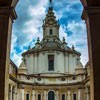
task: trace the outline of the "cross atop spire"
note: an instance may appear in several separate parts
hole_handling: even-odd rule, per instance
[[[52,7],[52,0],[49,0],[50,4],[50,7]]]
[[[51,4],[52,2],[52,0],[48,0],[50,1]]]

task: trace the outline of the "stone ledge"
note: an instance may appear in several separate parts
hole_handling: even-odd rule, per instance
[[[3,7],[5,6],[10,7],[15,7],[19,0],[0,0],[0,6]]]
[[[17,15],[15,9],[12,7],[0,7],[0,16],[10,16],[11,18],[15,20],[17,17]]]

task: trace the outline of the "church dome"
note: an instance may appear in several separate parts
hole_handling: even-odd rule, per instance
[[[56,19],[56,17],[53,11],[53,7],[50,6],[47,13],[45,18],[43,22],[42,29],[43,27],[43,40],[42,38],[41,42],[39,38],[37,38],[37,41],[34,47],[33,48],[29,48],[26,52],[25,51],[22,55],[25,60],[26,68],[28,69],[28,73],[31,74],[35,74],[52,73],[68,73],[66,74],[72,73],[70,74],[75,73],[76,65],[77,65],[76,62],[77,58],[79,58],[81,54],[77,51],[75,49],[73,45],[71,49],[67,44],[65,39],[64,36],[62,42],[59,37],[59,27],[60,27],[59,23]]]

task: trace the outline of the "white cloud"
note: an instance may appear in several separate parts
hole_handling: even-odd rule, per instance
[[[67,28],[67,30],[73,33],[72,35],[67,37],[67,41],[71,47],[71,45],[75,45],[77,51],[78,49],[79,53],[80,51],[82,55],[81,57],[81,60],[84,66],[86,64],[88,60],[88,56],[87,43],[87,39],[86,32],[85,23],[81,21],[79,22],[71,21],[73,22],[69,22]]]
[[[22,57],[19,55],[15,53],[14,53],[12,57],[12,62],[13,60],[18,67],[20,65],[22,61]]]
[[[65,39],[67,39],[67,33],[64,32],[65,28],[65,26],[60,26],[59,35],[59,36],[62,41],[63,37],[65,37]],[[66,40],[66,41],[67,41],[68,40]]]
[[[11,46],[11,52],[12,52],[16,51],[14,49],[16,45],[17,37],[13,34],[12,33],[12,37]]]

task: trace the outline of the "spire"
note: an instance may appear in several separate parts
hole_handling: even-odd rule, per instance
[[[45,27],[46,26],[47,27],[47,26],[50,26],[50,27],[52,26],[52,27],[59,27],[59,21],[56,20],[56,17],[53,11],[53,7],[52,4],[53,3],[52,0],[49,0],[49,8],[48,8],[48,13],[46,14],[46,18],[43,20],[43,27]],[[50,26],[50,25],[52,25]]]
[[[45,39],[49,38],[49,39],[53,37],[59,38],[59,26],[60,28],[58,21],[57,22],[56,17],[53,11],[52,2],[52,0],[49,0],[49,8],[45,18],[43,21],[43,27],[42,25],[43,29],[43,40],[45,37]]]

